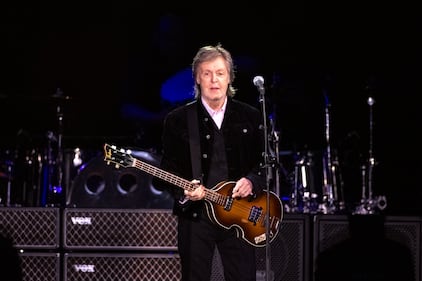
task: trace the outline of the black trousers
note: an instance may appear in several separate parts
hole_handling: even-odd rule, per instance
[[[194,220],[181,216],[178,219],[178,247],[182,268],[182,281],[209,281],[212,273],[212,263],[215,247],[219,250],[224,271],[225,281],[256,281],[256,261],[255,248],[236,236],[236,232],[233,228],[228,230],[210,221],[205,212],[198,219]]]

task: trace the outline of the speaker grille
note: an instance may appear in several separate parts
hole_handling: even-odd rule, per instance
[[[20,254],[22,273],[24,281],[60,281],[60,253],[29,253],[25,252]]]
[[[64,281],[113,281],[117,280],[122,281],[173,281],[181,279],[180,270],[180,262],[178,254],[98,254],[71,253],[65,254],[64,261]]]
[[[280,231],[277,236],[270,245],[270,250],[271,270],[269,273],[269,280],[282,281],[297,281],[299,280],[304,281],[309,280],[309,263],[308,263],[310,251],[309,235],[310,231],[310,221],[309,216],[300,214],[285,214]],[[266,280],[266,247],[262,248],[257,248],[257,280]]]
[[[309,264],[310,254],[310,217],[305,214],[285,214],[280,231],[273,241],[270,245],[270,269],[267,280],[266,263],[266,247],[256,248],[256,281],[262,281],[268,280],[275,281],[308,281],[310,277],[310,268]],[[220,255],[216,249],[214,256],[211,281],[225,281]]]
[[[317,255],[321,252],[326,250],[332,246],[351,238],[350,237],[349,228],[349,224],[346,216],[335,216],[326,215],[322,216],[316,216],[316,222],[315,235],[314,239],[319,239],[314,242],[314,254]]]
[[[420,280],[421,276],[420,277],[421,254],[421,236],[422,226],[421,221],[411,218],[401,217],[397,217],[389,216],[385,224],[385,234],[387,238],[399,243],[409,249],[411,253],[412,257],[414,270],[415,280]]]
[[[412,267],[414,271],[415,280],[420,280],[421,248],[421,222],[419,218],[415,217],[405,217],[387,216],[384,220],[384,235],[387,241],[394,241],[409,251],[412,259]],[[315,217],[314,240],[314,263],[317,263],[320,254],[346,241],[350,241],[352,238],[350,231],[350,226],[349,217],[345,215],[318,215]],[[369,233],[374,230],[365,229],[361,226],[359,231],[364,241],[366,237],[373,237],[373,233]],[[369,251],[373,251],[373,249],[366,249]]]
[[[3,236],[12,238],[15,247],[23,249],[31,248],[32,249],[55,249],[59,247],[59,242],[60,216],[58,208],[33,208],[13,207],[11,208],[0,208],[0,232]]]
[[[173,215],[171,210],[165,209],[159,209],[155,210],[149,209],[132,210],[128,209],[66,209],[64,212],[64,247],[68,249],[89,249],[93,250],[97,249],[134,250],[138,249],[151,250],[176,250],[177,244],[177,218]]]

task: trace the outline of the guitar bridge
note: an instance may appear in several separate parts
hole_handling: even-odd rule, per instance
[[[254,223],[254,225],[255,225],[262,213],[262,207],[253,206],[249,214],[248,220]]]

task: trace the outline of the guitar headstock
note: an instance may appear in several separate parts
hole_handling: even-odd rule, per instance
[[[121,149],[123,148],[118,149],[116,146],[112,145],[106,143],[104,146],[104,162],[105,160],[108,165],[113,162],[116,168],[124,167],[128,167],[132,166],[134,159],[131,155],[130,156],[131,152],[130,150]]]

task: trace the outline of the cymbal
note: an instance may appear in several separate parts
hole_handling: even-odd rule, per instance
[[[49,97],[53,98],[51,99],[66,100],[71,100],[72,98],[70,96],[66,95],[64,95],[64,92],[59,88],[57,88],[55,93]]]
[[[72,100],[72,97],[71,97],[67,95],[54,95],[50,96],[51,99],[62,100]]]
[[[63,102],[69,102],[74,100],[71,96],[65,95],[61,96],[53,95],[48,96],[28,95],[14,95],[10,96],[2,95],[0,98],[6,100],[13,102],[52,102],[56,103]]]
[[[54,101],[69,101],[74,99],[70,95],[65,95],[63,91],[59,88],[57,88],[54,94],[48,95],[39,95],[25,94],[19,93],[21,94],[10,94],[8,95],[4,93],[0,93],[0,98],[3,99],[7,99],[13,101],[20,101],[18,102],[27,101],[39,101],[43,102]]]

